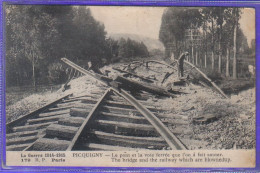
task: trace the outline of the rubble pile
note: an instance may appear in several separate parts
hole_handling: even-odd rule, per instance
[[[255,88],[244,91],[236,95],[232,95],[230,99],[224,99],[219,93],[212,91],[212,89],[190,83],[183,87],[181,86],[173,86],[182,90],[184,94],[177,94],[175,98],[167,97],[163,97],[159,98],[155,96],[151,96],[150,100],[155,107],[167,110],[166,114],[172,118],[182,116],[183,119],[189,123],[183,127],[177,126],[191,132],[177,135],[190,149],[248,149],[255,148],[256,143],[255,138]],[[172,72],[172,68],[163,67],[159,64],[153,64],[153,66],[148,69],[144,66],[140,66],[135,69],[135,73],[143,76],[147,78],[154,78],[158,81],[154,83],[158,86],[166,87],[176,81],[177,75],[176,71],[162,84],[161,82],[167,72]],[[173,133],[176,131],[176,127],[166,123],[168,127]],[[194,119],[203,117],[205,121],[201,121],[201,123],[194,123]],[[161,118],[161,120],[170,122],[173,119]],[[134,77],[130,77],[134,80],[140,81],[140,79]]]

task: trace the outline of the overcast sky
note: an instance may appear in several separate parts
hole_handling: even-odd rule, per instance
[[[106,31],[109,33],[123,33],[136,34],[145,36],[157,39],[159,38],[159,31],[161,22],[161,18],[164,10],[167,7],[109,7],[95,6],[91,6],[90,8],[95,19],[103,23],[104,23]],[[255,13],[254,9],[247,8],[243,10],[242,16],[240,20],[240,24],[242,29],[244,33],[247,37],[250,44],[251,39],[255,38]]]

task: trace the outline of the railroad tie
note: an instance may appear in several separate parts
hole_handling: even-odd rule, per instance
[[[61,125],[59,124],[53,124],[49,126],[48,126],[46,130],[46,136],[50,136],[64,139],[69,139],[69,140],[73,138],[76,133],[78,129],[77,127]]]
[[[65,151],[68,147],[70,143],[70,141],[64,140],[53,139],[45,138],[40,138],[27,150],[32,151]]]
[[[21,151],[30,145],[30,143],[26,144],[20,144],[10,145],[6,146],[6,150],[9,151]]]
[[[43,123],[48,122],[57,121],[61,118],[71,116],[68,114],[62,114],[60,115],[59,115],[47,117],[38,118],[32,119],[27,120],[27,121],[30,125],[33,124]]]
[[[130,147],[134,147],[136,148],[140,147],[141,148],[155,148],[160,149],[166,146],[167,146],[167,144],[163,138],[159,137],[147,137],[129,136],[121,135],[99,131],[94,131],[93,134],[95,134],[99,140],[106,144],[113,145],[117,146],[116,145],[120,144],[120,146]]]
[[[28,136],[37,135],[39,131],[37,130],[33,131],[24,131],[20,132],[10,133],[6,135],[6,138],[9,139],[15,138]]]
[[[58,115],[62,114],[66,114],[70,112],[70,110],[69,109],[65,109],[65,110],[56,111],[43,113],[39,114],[39,117],[44,117]]]
[[[66,117],[59,119],[58,124],[63,125],[69,126],[80,127],[83,122],[84,122],[84,118],[78,117]]]
[[[29,125],[21,126],[14,127],[13,130],[15,132],[30,131],[32,131],[44,128],[54,123],[57,123],[57,121],[53,122],[50,122],[38,124]]]
[[[86,118],[91,110],[87,109],[76,108],[72,108],[71,110],[70,108],[70,115],[74,117],[81,117]]]

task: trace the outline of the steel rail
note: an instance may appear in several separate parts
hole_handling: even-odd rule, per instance
[[[98,108],[101,104],[101,103],[111,90],[110,87],[102,96],[95,105],[94,107],[88,115],[86,119],[84,121],[75,135],[72,140],[71,143],[66,150],[67,151],[71,151],[77,142],[79,138],[79,137],[84,131],[87,127],[87,125],[91,119],[92,117],[93,119],[94,114]]]
[[[181,142],[167,127],[165,127],[163,123],[152,113],[140,103],[132,96],[122,89],[119,90],[118,88],[111,86],[111,88],[112,90],[126,99],[138,110],[142,113],[145,117],[154,127],[158,132],[165,140],[171,148],[171,149],[186,150],[187,150],[187,147],[183,144]],[[89,75],[94,78],[101,81],[104,84],[109,85],[103,81],[102,80],[100,77],[96,76],[93,74],[82,68],[70,61],[66,59],[66,61],[65,62],[63,57],[63,61],[69,65],[77,70],[78,70],[84,74]]]
[[[108,86],[106,85],[108,85],[107,82],[112,81],[112,79],[107,77],[107,76],[102,75],[94,73],[90,73],[92,72],[86,70],[83,68],[72,62],[66,58],[61,58],[61,59],[63,62],[77,70],[86,75],[88,75],[96,79],[104,85]]]
[[[133,105],[137,110],[141,112],[144,117],[150,122],[157,131],[165,140],[170,147],[174,150],[187,150],[187,147],[162,123],[155,115],[140,103],[132,96],[125,91],[126,90],[121,89],[121,92],[114,88],[111,89],[119,95],[123,97]]]
[[[185,63],[189,65],[197,71],[207,80],[211,83],[214,88],[216,88],[216,89],[221,95],[227,99],[229,99],[229,98],[216,84],[208,77],[206,77],[208,76],[204,73],[194,65],[191,63],[187,61],[184,61]]]

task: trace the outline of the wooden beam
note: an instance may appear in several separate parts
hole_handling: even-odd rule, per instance
[[[8,139],[20,137],[28,136],[37,135],[39,131],[37,130],[33,131],[25,131],[12,133],[6,134],[6,138]]]
[[[57,115],[66,114],[67,114],[71,111],[68,109],[65,110],[55,111],[43,113],[39,114],[39,117],[56,116]]]
[[[55,137],[67,139],[72,139],[76,133],[78,129],[78,127],[67,126],[58,124],[53,124],[49,126],[48,126],[46,130],[46,136],[50,136]]]
[[[74,117],[83,117],[84,118],[88,116],[89,112],[91,112],[91,109],[85,109],[77,108],[74,108],[70,109],[70,115]]]
[[[26,143],[28,144],[18,144],[6,146],[6,150],[9,151],[21,151],[30,145],[30,143]]]
[[[32,119],[27,120],[27,121],[30,125],[33,124],[43,123],[47,122],[56,121],[63,117],[67,117],[71,115],[68,114],[62,114],[60,115],[47,117]]]
[[[108,144],[124,146],[131,147],[142,147],[140,148],[147,147],[163,147],[168,146],[166,142],[163,138],[157,137],[143,137],[129,136],[121,135],[99,131],[94,131],[93,134],[95,134],[100,140],[104,141],[104,143]]]
[[[138,75],[124,70],[122,70],[118,68],[113,67],[112,69],[113,69],[120,72],[128,74],[135,77],[139,78],[144,81],[149,83],[153,83],[154,81],[145,77],[141,76]]]
[[[129,129],[133,129],[145,131],[153,131],[155,130],[153,126],[152,125],[144,124],[129,123],[123,122],[114,121],[100,120],[96,120],[97,123],[101,125],[109,126],[113,126]]]
[[[16,132],[27,131],[31,131],[44,128],[54,123],[57,123],[57,121],[53,122],[50,122],[38,124],[31,125],[19,126],[13,128],[13,131]]]
[[[99,114],[104,116],[106,120],[112,120],[112,121],[116,120],[122,122],[138,123],[140,123],[147,124],[148,122],[144,117],[138,116],[128,115],[120,114],[116,114],[104,112],[99,112],[101,113]]]
[[[39,138],[36,136],[28,136],[24,137],[20,137],[18,138],[8,139],[6,141],[6,145],[21,144],[27,143],[31,143],[37,140]]]
[[[166,63],[154,60],[148,60],[150,61],[146,61],[145,63],[149,63],[150,62],[159,64],[164,65],[167,67],[171,68],[176,71],[177,71],[177,68],[172,65],[170,65]],[[175,65],[175,64],[174,63],[174,65]]]
[[[26,151],[65,151],[68,147],[70,143],[70,141],[64,140],[53,139],[47,138],[40,138]]]
[[[84,118],[78,117],[67,117],[59,119],[58,124],[62,125],[71,126],[77,127],[82,126],[80,125],[84,122]]]
[[[121,97],[116,95],[111,95],[109,96],[112,100],[117,101],[119,101],[125,103],[130,103],[128,101]],[[144,105],[148,106],[152,104],[147,102],[148,101],[139,100],[138,101]]]
[[[139,111],[135,109],[123,108],[108,106],[103,106],[102,109],[102,111],[108,111],[106,112],[116,113],[129,114],[133,114],[137,115],[135,114],[141,115],[141,113],[137,112]]]
[[[146,83],[138,82],[133,80],[127,79],[123,77],[119,76],[116,76],[118,77],[114,80],[120,83],[120,87],[126,89],[124,88],[134,91],[141,90],[149,92],[155,94],[165,96],[175,97],[175,95],[173,93],[169,92],[165,89],[154,85],[151,85]]]
[[[107,103],[108,106],[117,106],[122,107],[135,109],[134,106],[127,102],[128,101],[124,102],[107,100],[104,102]],[[165,110],[154,108],[156,107],[146,105],[145,107],[150,110],[156,112],[160,112]]]

